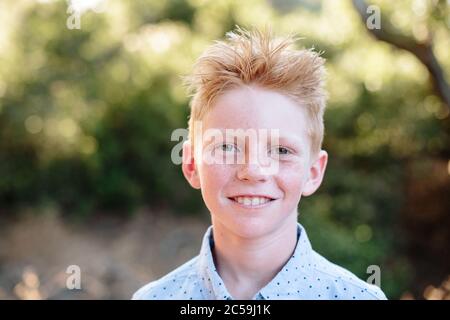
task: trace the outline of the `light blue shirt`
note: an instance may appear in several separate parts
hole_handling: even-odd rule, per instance
[[[252,298],[256,300],[289,299],[306,299],[310,300],[321,299],[335,300],[370,299],[386,299],[384,293],[376,286],[367,283],[359,279],[352,273],[330,262],[313,250],[304,228],[298,223],[298,239],[294,253],[275,277]],[[133,295],[133,299],[169,300],[175,299],[180,300],[229,300],[233,299],[216,269],[213,258],[212,251],[214,247],[213,228],[211,225],[203,237],[200,254],[163,277],[144,286]]]

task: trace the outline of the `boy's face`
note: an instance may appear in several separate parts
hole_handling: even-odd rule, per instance
[[[315,158],[311,159],[310,140],[306,131],[307,118],[304,110],[282,94],[252,86],[228,90],[217,99],[214,105],[202,121],[203,132],[212,129],[218,129],[225,134],[225,129],[250,129],[258,135],[256,139],[238,139],[224,134],[222,138],[208,139],[196,138],[196,156],[190,153],[190,142],[185,143],[183,150],[183,172],[192,186],[201,190],[204,201],[212,216],[213,223],[243,238],[255,238],[276,232],[290,223],[296,222],[298,205],[302,195],[308,196],[316,191],[321,183],[327,163],[327,153],[322,150]],[[270,138],[270,130],[278,130],[278,140],[275,146]],[[268,159],[272,165],[276,163],[276,170],[268,170],[263,159]],[[241,159],[241,161],[205,161],[207,157],[214,159]],[[269,130],[268,139],[257,133]]]

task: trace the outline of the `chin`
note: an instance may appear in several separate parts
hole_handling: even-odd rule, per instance
[[[234,221],[229,228],[237,235],[243,238],[250,239],[258,238],[266,235],[273,230],[273,224],[269,223],[266,221],[261,221],[260,219],[256,219],[239,219],[238,221]]]

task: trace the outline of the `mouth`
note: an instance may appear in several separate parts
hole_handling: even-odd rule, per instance
[[[227,198],[232,201],[236,204],[242,207],[247,208],[258,208],[263,207],[268,205],[277,199],[269,197],[268,196],[242,195],[237,195],[239,196],[229,197]]]

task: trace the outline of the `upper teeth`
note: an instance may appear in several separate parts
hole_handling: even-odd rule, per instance
[[[271,200],[267,199],[269,198],[261,197],[235,197],[234,200],[238,202],[247,206],[255,206],[266,203]]]

